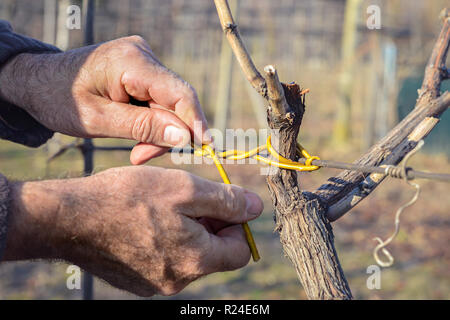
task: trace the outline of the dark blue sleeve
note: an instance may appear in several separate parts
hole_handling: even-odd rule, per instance
[[[38,147],[52,137],[53,132],[38,122],[24,110],[6,101],[0,100],[0,138],[8,140],[31,147]],[[4,20],[0,20],[0,69],[8,60],[21,53],[42,53],[61,52],[58,48],[31,38],[18,34],[14,33],[10,24]]]
[[[0,174],[0,262],[2,259],[6,243],[6,238],[8,218],[9,200],[9,191],[8,182],[6,178]]]

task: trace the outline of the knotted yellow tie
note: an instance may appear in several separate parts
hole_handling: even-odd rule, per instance
[[[229,150],[217,153],[208,145],[204,145],[200,148],[194,148],[194,155],[212,159],[222,179],[225,184],[231,184],[230,180],[220,161],[220,158],[224,159],[237,160],[248,158],[253,158],[269,165],[285,169],[301,171],[314,171],[320,168],[319,166],[310,165],[313,160],[320,160],[320,157],[312,156],[299,144],[297,144],[297,152],[299,156],[303,156],[306,160],[304,164],[287,159],[278,154],[271,144],[271,135],[267,139],[266,144],[258,147],[246,152],[239,150]],[[242,224],[254,262],[258,261],[260,258],[252,233],[247,223]],[[277,160],[272,160],[268,158],[264,157],[259,154],[262,150],[266,150]]]

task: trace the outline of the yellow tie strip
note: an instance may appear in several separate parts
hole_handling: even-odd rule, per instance
[[[213,148],[208,145],[203,145],[202,148],[195,148],[194,155],[213,159],[213,161],[222,179],[225,184],[231,184],[230,180],[219,159],[241,160],[247,158],[253,158],[269,165],[285,169],[301,171],[314,171],[319,169],[321,167],[312,165],[311,162],[316,159],[320,161],[320,157],[312,156],[299,144],[297,144],[297,154],[306,158],[305,164],[302,164],[283,157],[276,152],[271,143],[271,135],[267,139],[266,144],[246,152],[238,150],[230,150],[216,153]],[[252,233],[247,223],[243,223],[242,225],[254,262],[258,261],[260,258]],[[264,157],[259,154],[262,150],[266,150],[277,160],[272,160],[268,158]]]
[[[215,153],[214,149],[207,145],[202,145],[202,152],[206,152],[213,160],[224,183],[227,184],[231,184],[231,182],[219,159]],[[242,224],[242,225],[253,259],[256,262],[261,259],[255,243],[253,236],[247,222]]]

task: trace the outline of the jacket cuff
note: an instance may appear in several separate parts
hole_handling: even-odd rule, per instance
[[[0,99],[0,138],[25,145],[31,147],[37,147],[43,144],[53,136],[53,132],[38,122],[30,115],[25,111],[17,106]],[[4,20],[0,20],[0,67],[16,55],[23,53],[57,53],[62,52],[58,48],[31,38],[18,34],[14,33],[10,24]]]
[[[9,201],[10,203],[9,194],[9,189],[8,180],[4,176],[0,174],[0,262],[2,259],[6,245],[7,227],[8,223]]]
[[[46,44],[35,39],[22,35],[13,32],[11,25],[6,20],[0,20],[0,65],[2,65],[10,59],[16,55],[22,53],[36,53],[51,52],[55,53],[62,52],[58,48],[48,44]]]

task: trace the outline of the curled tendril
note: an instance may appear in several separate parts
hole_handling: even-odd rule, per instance
[[[408,178],[407,172],[408,168],[406,167],[407,163],[412,156],[421,149],[424,144],[424,140],[420,140],[417,144],[416,147],[407,154],[404,159],[401,169],[402,176],[406,183],[407,183],[416,189],[415,193],[412,199],[400,207],[397,211],[395,215],[395,229],[393,233],[389,238],[384,241],[378,237],[373,239],[379,243],[375,248],[374,247],[373,256],[378,265],[382,267],[388,267],[392,266],[394,262],[394,258],[391,254],[385,247],[391,243],[397,235],[400,229],[400,217],[403,211],[408,207],[414,204],[417,200],[419,196],[420,192],[420,186],[417,184],[410,181],[411,179]],[[397,175],[396,167],[389,165],[384,167],[386,168],[385,173],[387,175]],[[379,253],[380,249],[384,255],[387,259],[387,261],[384,261],[380,258]]]

